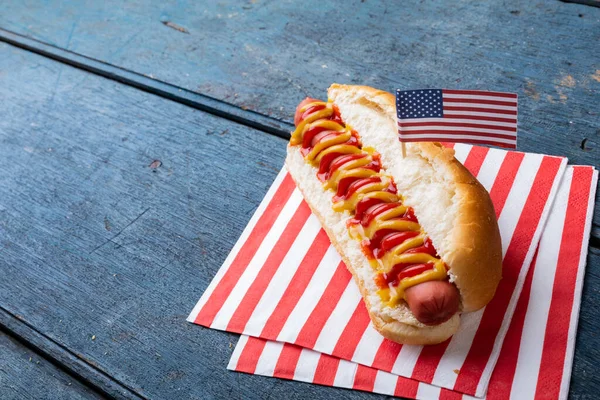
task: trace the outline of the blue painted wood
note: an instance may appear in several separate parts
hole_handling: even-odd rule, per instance
[[[294,125],[249,110],[245,110],[222,101],[164,82],[158,81],[143,75],[130,71],[33,39],[0,28],[0,41],[7,43],[98,75],[108,78],[162,97],[242,124],[284,138],[288,139]]]
[[[600,328],[600,317],[599,306],[600,300],[598,290],[600,286],[600,248],[589,248],[586,271],[582,296],[582,300],[579,318],[574,360],[570,388],[570,398],[576,399],[597,398],[600,390],[600,379],[597,372],[600,355],[600,336],[598,332]]]
[[[394,1],[337,2],[203,2],[169,1],[157,2],[138,0],[122,5],[120,1],[91,2],[79,5],[50,0],[43,3],[9,2],[0,16],[0,27],[187,89],[290,123],[293,108],[304,95],[323,96],[325,88],[332,82],[362,83],[389,90],[394,88],[441,87],[494,89],[519,92],[520,98],[520,149],[568,156],[572,163],[597,165],[600,158],[600,116],[596,105],[600,103],[600,65],[593,55],[600,51],[599,9],[556,1],[540,2],[513,0],[504,2],[456,0],[442,3],[437,2],[405,1],[400,8]],[[593,236],[600,246],[600,206],[595,213]]]
[[[43,358],[50,360],[77,380],[110,398],[139,400],[145,398],[129,388],[91,363],[83,357],[62,344],[56,341],[26,321],[22,315],[13,314],[0,307],[0,326],[1,330],[25,343],[27,347]]]
[[[36,353],[5,333],[0,332],[0,379],[0,397],[4,400],[15,400],[68,399],[79,400],[90,399],[105,399],[103,395],[86,386]]]
[[[286,141],[24,51],[5,44],[0,44],[0,96],[3,108],[0,131],[0,307],[31,329],[19,328],[19,335],[101,388],[106,384],[97,374],[104,374],[113,380],[113,387],[125,387],[122,397],[202,399],[230,397],[256,399],[288,397],[294,399],[343,397],[374,400],[377,396],[229,372],[225,369],[238,336],[203,328],[185,322],[185,318],[220,266],[283,163]],[[63,360],[55,352],[60,348],[74,357]]]
[[[206,329],[184,322],[187,314],[218,269],[283,162],[285,141],[61,64],[0,43],[0,98],[5,99],[0,128],[0,246],[0,307],[8,312],[0,321],[5,326],[10,315],[19,321],[9,328],[72,371],[120,397],[177,398],[220,398],[224,397],[315,399],[336,397],[366,399],[380,396],[228,372],[224,369],[237,339],[235,335]],[[599,356],[600,340],[597,334],[599,315],[596,289],[600,284],[600,254],[595,248],[589,256],[571,392],[573,396],[591,395],[600,390],[600,378],[592,371]]]

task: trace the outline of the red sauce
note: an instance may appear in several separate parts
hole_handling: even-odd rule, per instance
[[[391,229],[381,229],[376,231],[370,241],[366,240],[370,244],[368,244],[372,254],[375,255],[379,253],[379,249],[383,240],[390,234],[399,233],[395,230]],[[415,233],[418,234],[418,232]]]
[[[372,177],[370,178],[361,178],[351,183],[348,187],[345,193],[341,196],[334,196],[333,201],[336,202],[340,200],[344,200],[349,198],[361,188],[367,185],[381,182],[381,178],[377,177]]]
[[[348,178],[352,179],[351,183],[344,183],[347,185],[344,191],[339,190],[333,198],[332,201],[336,202],[345,200],[349,198],[358,190],[362,187],[373,183],[377,183],[382,180],[378,177],[374,177],[372,178]]]
[[[371,239],[366,239],[361,242],[363,253],[370,259],[381,258],[394,247],[420,234],[420,231],[397,231],[393,229],[381,229],[376,231]],[[329,180],[334,172],[340,169],[346,163],[365,157],[371,157],[372,161],[361,168],[380,172],[381,168],[380,156],[376,153],[371,155],[363,151],[357,154],[340,152],[328,154],[322,157],[320,161],[317,176],[321,183]],[[367,197],[361,200],[356,204],[353,218],[348,221],[348,225],[357,225],[368,226],[377,216],[402,204],[400,200],[389,203],[380,199]],[[382,288],[398,285],[402,279],[418,275],[434,268],[434,263],[403,263],[394,265],[388,273],[379,273],[375,279],[377,285]],[[321,127],[313,127],[303,132],[301,154],[306,157],[318,143],[323,143],[347,132],[341,131],[334,131]],[[334,202],[342,201],[349,198],[361,188],[369,184],[381,182],[381,175],[367,178],[359,178],[351,177],[342,179],[338,182],[336,194],[333,198]],[[404,254],[423,253],[437,257],[437,252],[428,237],[421,246],[407,250]],[[300,115],[299,110],[296,115],[298,119],[296,125],[316,111],[324,110],[327,105],[317,105],[308,108]],[[419,223],[412,208],[408,207],[404,214],[394,219]],[[344,144],[362,149],[362,144],[356,131],[351,131],[351,137]],[[338,108],[334,103],[332,115],[328,119],[345,127]],[[390,185],[382,190],[397,195],[397,189],[394,182],[390,179]],[[317,101],[309,99],[304,101]]]
[[[408,220],[413,222],[418,223],[418,220],[414,213],[414,209],[413,211],[412,207],[409,207],[407,211],[403,217],[404,218]]]
[[[361,221],[367,210],[373,206],[384,202],[383,200],[376,198],[365,198],[357,203],[354,217],[353,222],[358,223]]]
[[[361,179],[362,178],[348,177],[350,178],[345,178],[340,180],[338,184],[338,189],[335,197],[339,199],[342,199],[346,197],[346,194],[350,185],[357,181]]]
[[[371,260],[372,259],[376,258],[375,257],[370,246],[370,241],[368,240],[363,240],[361,243],[361,248],[366,257]]]
[[[329,119],[331,120],[345,126],[344,122],[342,120],[340,111],[338,106],[334,104],[332,107],[333,109],[333,116]]]
[[[351,161],[367,157],[367,155],[366,154],[362,154],[358,153],[360,154],[351,154],[343,155],[337,158],[330,164],[329,169],[329,176],[330,176],[341,167],[345,164]]]
[[[331,174],[330,167],[333,162],[339,157],[345,155],[341,153],[331,153],[322,157],[320,161],[319,168],[317,175],[320,181],[324,182],[328,180]],[[352,136],[349,140],[342,144],[345,145],[359,147],[359,142],[357,138]],[[313,147],[311,145],[310,147],[302,148],[301,153],[304,157],[311,151]]]
[[[302,114],[300,121],[304,120],[306,118],[311,114],[317,111],[319,111],[325,108],[327,106],[323,105],[316,105],[306,109]]]
[[[329,168],[332,162],[338,157],[342,156],[342,153],[331,153],[322,157],[320,162],[319,169],[317,175],[320,181],[324,182],[324,181],[328,180],[329,176]]]
[[[368,226],[372,221],[375,217],[379,215],[400,205],[399,201],[392,203],[386,203],[377,205],[368,210],[361,220],[361,224],[364,226]]]
[[[413,248],[406,251],[405,254],[421,253],[425,253],[435,257],[437,256],[437,252],[429,238],[427,238],[424,242],[423,246]]]
[[[433,263],[419,264],[401,263],[396,265],[387,273],[382,273],[377,276],[375,282],[381,288],[387,288],[391,286],[397,286],[400,282],[403,279],[415,276],[434,268]]]
[[[306,131],[303,137],[302,147],[305,148],[311,148],[312,146],[312,141],[315,136],[320,133],[328,129],[326,128],[317,126],[310,129]]]
[[[373,250],[374,255],[378,258],[380,258],[388,251],[407,240],[419,235],[419,232],[415,231],[406,231],[404,232],[395,232],[391,234],[384,237],[381,241],[379,246]]]
[[[314,131],[318,131],[311,140],[311,142],[308,147],[302,147],[300,151],[305,158],[317,144],[334,138],[345,133],[343,132],[334,131],[330,130],[326,130],[319,128]],[[346,143],[350,142],[352,140],[352,136]]]

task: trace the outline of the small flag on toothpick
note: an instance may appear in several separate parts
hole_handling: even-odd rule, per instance
[[[431,89],[396,91],[399,140],[403,143],[408,142],[423,142],[427,141],[465,143],[481,145],[490,145],[512,149],[516,149],[517,139],[517,94],[499,92],[464,90]]]

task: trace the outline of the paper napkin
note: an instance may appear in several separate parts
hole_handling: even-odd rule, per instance
[[[402,376],[469,394],[482,396],[485,392],[550,208],[566,165],[566,158],[461,145],[455,145],[456,156],[489,191],[496,210],[503,244],[503,277],[495,297],[485,309],[462,316],[460,330],[449,340],[437,346],[403,346],[384,339],[373,329],[357,288],[338,255],[287,173],[281,172],[230,254],[187,320],[204,326],[297,345]]]
[[[492,374],[487,395],[488,399],[528,398],[563,399],[567,397],[574,351],[575,339],[597,180],[597,172],[591,167],[569,166],[562,180],[534,261],[528,273],[495,368]],[[256,338],[243,335],[238,343],[228,366],[232,370],[326,385],[419,399],[442,399],[461,398],[462,394],[341,359],[295,345]]]

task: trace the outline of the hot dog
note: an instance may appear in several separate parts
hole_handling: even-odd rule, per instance
[[[399,343],[414,344],[434,344],[445,340],[458,330],[460,313],[481,309],[493,296],[501,276],[501,242],[494,211],[489,195],[479,183],[453,156],[453,151],[435,143],[409,143],[404,157],[397,136],[394,95],[368,87],[339,85],[329,87],[327,102],[308,97],[298,105],[294,118],[296,128],[291,136],[286,163],[289,172],[356,280],[375,328],[384,336]]]

